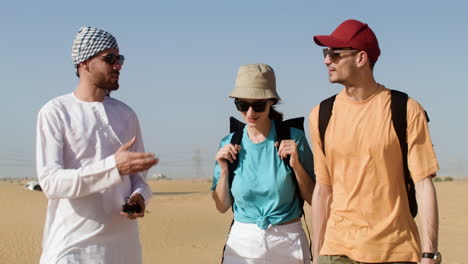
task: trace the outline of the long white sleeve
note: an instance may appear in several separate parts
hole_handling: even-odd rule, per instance
[[[146,180],[147,171],[144,172],[135,174],[130,176],[130,179],[132,186],[133,193],[141,193],[144,199],[147,204],[152,196],[152,192],[148,184],[147,184],[145,178]],[[137,118],[135,118],[134,121],[135,133],[137,137],[137,140],[134,146],[133,150],[137,152],[144,152],[144,146],[140,127],[139,122]]]
[[[88,195],[102,190],[114,184],[121,182],[121,178],[116,166],[114,154],[108,157],[77,169],[64,169],[63,152],[64,144],[62,136],[64,132],[59,123],[54,121],[54,116],[42,111],[38,115],[37,132],[37,139],[36,152],[38,179],[44,192],[49,199],[53,199],[68,198],[72,199]]]

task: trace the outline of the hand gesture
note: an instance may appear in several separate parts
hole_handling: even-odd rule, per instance
[[[295,141],[293,140],[282,140],[280,144],[277,142],[275,142],[275,147],[279,148],[278,149],[278,154],[282,160],[289,156],[289,164],[292,168],[296,168],[299,163],[299,159],[297,149],[297,145]]]
[[[237,156],[242,146],[238,145],[228,144],[221,148],[220,148],[215,158],[219,165],[220,165],[221,169],[226,169],[226,171],[228,167],[227,162],[228,160],[231,164],[232,163],[237,159]]]
[[[127,202],[128,205],[133,205],[138,204],[140,207],[142,212],[138,213],[137,212],[129,214],[125,212],[121,212],[119,213],[123,216],[125,216],[130,219],[135,219],[141,217],[141,218],[144,217],[145,211],[145,201],[143,197],[140,193],[134,193],[129,199]]]
[[[136,142],[136,138],[134,137],[129,141],[120,147],[115,154],[115,158],[118,170],[121,176],[124,176],[143,171],[147,170],[158,163],[159,159],[155,157],[153,153],[137,152],[133,152],[129,151],[132,145]]]

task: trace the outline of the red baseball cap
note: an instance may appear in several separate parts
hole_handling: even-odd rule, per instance
[[[370,60],[373,62],[376,62],[380,54],[380,50],[379,46],[378,41],[374,33],[368,25],[357,20],[351,20],[353,19],[342,22],[330,35],[320,35],[314,36],[314,40],[316,44],[320,46],[324,46],[332,48],[345,48],[349,47],[361,51],[366,51]]]

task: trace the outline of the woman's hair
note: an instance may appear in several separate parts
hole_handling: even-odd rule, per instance
[[[279,112],[276,110],[274,104],[275,106],[278,102],[278,99],[274,98],[273,98],[269,100],[272,100],[273,102],[273,103],[270,108],[269,114],[268,116],[270,120],[282,121],[283,119],[283,113]]]

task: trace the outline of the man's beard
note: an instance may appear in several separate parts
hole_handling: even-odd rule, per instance
[[[95,79],[95,83],[96,87],[109,91],[113,91],[118,90],[119,86],[119,84],[118,80],[109,80],[105,78],[104,74],[100,74],[96,80]]]
[[[118,81],[114,82],[114,83],[102,81],[103,82],[98,83],[97,87],[105,90],[112,91],[118,90],[119,86],[119,85]]]

